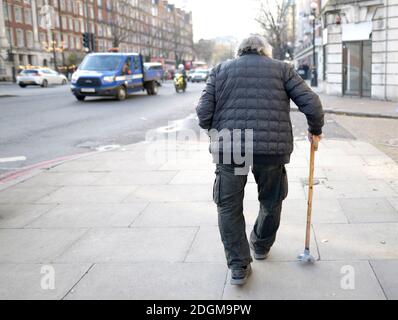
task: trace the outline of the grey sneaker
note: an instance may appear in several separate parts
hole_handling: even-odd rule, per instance
[[[254,258],[259,261],[266,260],[268,258],[270,251],[260,252],[255,250],[253,243],[250,242],[250,248],[252,249]]]
[[[249,264],[246,268],[242,268],[232,269],[231,272],[231,285],[237,286],[241,286],[245,285],[252,272],[251,264],[250,266]]]

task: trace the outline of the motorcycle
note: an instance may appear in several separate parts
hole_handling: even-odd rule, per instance
[[[174,83],[176,92],[179,93],[180,91],[185,92],[187,88],[187,84],[185,80],[183,75],[181,74],[176,74],[176,75],[174,79]]]

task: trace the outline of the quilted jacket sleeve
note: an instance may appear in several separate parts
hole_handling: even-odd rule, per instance
[[[289,96],[298,107],[301,112],[304,113],[307,119],[309,127],[309,132],[314,135],[321,135],[324,124],[324,114],[322,104],[319,97],[306,83],[298,74],[291,65],[286,64],[285,79],[285,89]]]
[[[207,82],[205,90],[203,92],[196,110],[199,119],[199,123],[200,127],[207,130],[211,130],[212,123],[216,105],[216,101],[215,96],[216,92],[215,85],[216,72],[214,68],[211,72]]]

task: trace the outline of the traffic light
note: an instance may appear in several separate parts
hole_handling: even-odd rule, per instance
[[[83,36],[83,47],[89,50],[90,51],[91,51],[90,38],[90,33],[84,33]]]

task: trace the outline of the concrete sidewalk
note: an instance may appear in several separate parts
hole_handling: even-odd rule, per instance
[[[319,93],[326,113],[333,114],[353,116],[379,118],[394,119],[398,119],[398,102],[394,102],[374,100],[367,98],[347,97],[343,97],[328,95],[321,93]],[[292,103],[292,108],[297,111],[297,107]]]
[[[206,141],[169,146],[159,143],[132,145],[123,150],[100,153],[55,167],[0,192],[0,299],[388,299],[398,299],[398,165],[370,144],[356,141],[324,140],[318,154],[316,176],[320,182],[315,191],[315,201],[312,250],[320,260],[313,266],[301,265],[295,259],[303,250],[306,209],[306,191],[304,186],[308,172],[308,142],[296,140],[296,149],[289,169],[290,193],[284,207],[282,225],[277,242],[268,261],[253,264],[254,273],[246,287],[241,288],[231,287],[217,225],[217,213],[211,198],[214,172]],[[248,226],[253,226],[258,208],[256,189],[252,176],[247,189],[245,211]],[[45,281],[49,269],[55,272],[55,289],[49,291]]]

